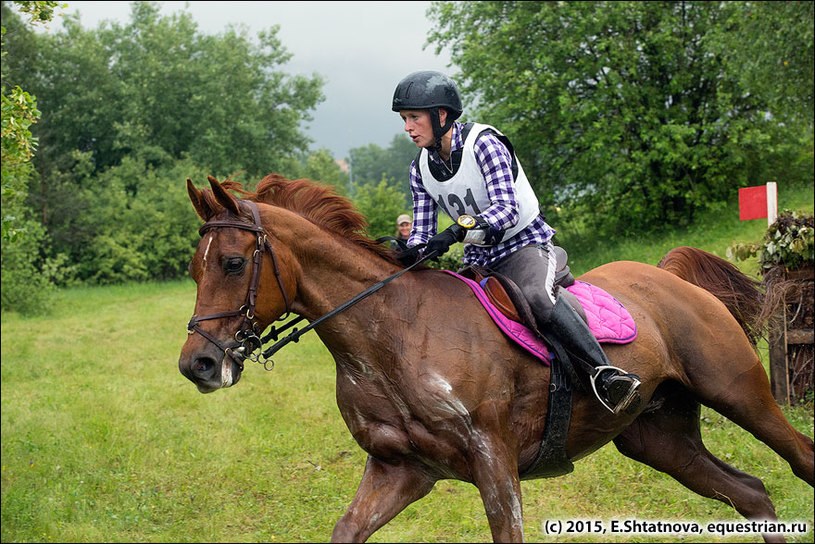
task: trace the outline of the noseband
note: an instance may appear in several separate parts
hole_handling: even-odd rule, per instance
[[[201,316],[193,315],[187,326],[188,334],[198,333],[215,345],[236,362],[242,371],[244,367],[243,360],[247,358],[266,365],[266,361],[260,361],[261,354],[255,354],[269,338],[260,339],[257,323],[255,319],[255,307],[257,299],[259,281],[264,252],[269,253],[274,269],[274,274],[285,303],[286,311],[277,321],[286,320],[291,312],[291,302],[281,278],[275,253],[263,229],[257,205],[252,201],[240,200],[248,205],[252,212],[254,224],[238,220],[227,220],[209,221],[198,230],[201,236],[213,228],[235,228],[257,233],[256,247],[253,253],[253,270],[245,302],[240,309]],[[241,346],[236,349],[226,347],[199,326],[200,322],[215,319],[238,317],[242,315],[244,319],[240,329],[235,333],[235,341]],[[272,328],[272,332],[269,336],[276,338],[278,333],[304,318],[300,318],[280,329]]]

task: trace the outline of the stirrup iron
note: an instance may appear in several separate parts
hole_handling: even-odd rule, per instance
[[[634,383],[624,398],[615,406],[611,406],[603,397],[598,390],[596,382],[602,372],[608,370],[614,371],[620,375],[625,375],[632,376],[623,370],[617,367],[608,365],[596,367],[594,373],[589,380],[595,395],[601,403],[605,407],[615,415],[624,410],[629,406],[634,397],[637,393],[637,389],[641,382],[638,378],[633,377]]]

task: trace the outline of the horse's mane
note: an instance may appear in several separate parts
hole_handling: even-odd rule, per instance
[[[397,262],[393,251],[369,238],[365,231],[368,224],[367,220],[353,205],[349,199],[338,194],[333,187],[306,179],[290,180],[278,174],[269,174],[260,181],[255,191],[249,191],[239,182],[229,179],[222,182],[222,188],[241,194],[245,199],[280,207],[296,213],[315,224],[324,228],[393,262]],[[210,206],[220,207],[209,190],[204,190],[204,197]]]

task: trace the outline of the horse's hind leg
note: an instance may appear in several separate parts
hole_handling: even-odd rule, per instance
[[[769,381],[765,370],[755,353],[748,347],[738,353],[730,352],[727,362],[718,366],[712,365],[703,370],[698,368],[688,373],[693,391],[704,404],[715,410],[748,431],[771,448],[789,463],[794,474],[810,485],[815,485],[815,452],[812,439],[797,431],[787,420],[772,395]],[[737,361],[745,361],[744,365],[737,366]],[[700,358],[704,361],[711,361],[715,359]]]
[[[700,418],[700,406],[678,383],[668,382],[660,386],[654,396],[663,396],[664,404],[655,411],[643,413],[613,441],[620,452],[627,456],[668,474],[691,490],[705,497],[716,499],[732,506],[746,518],[754,520],[777,520],[775,510],[763,484],[759,479],[742,472],[718,459],[707,450],[702,442],[699,424]],[[764,540],[784,542],[783,535],[765,533]]]

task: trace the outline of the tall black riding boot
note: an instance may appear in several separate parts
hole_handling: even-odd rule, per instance
[[[633,414],[642,402],[637,389],[640,384],[639,377],[612,366],[590,329],[563,296],[558,296],[549,321],[545,326],[561,343],[570,354],[583,360],[594,368],[594,372],[589,378],[595,394],[604,406],[616,414],[622,411]]]

